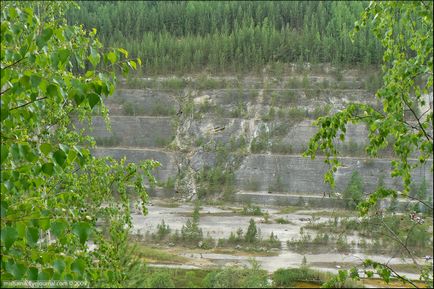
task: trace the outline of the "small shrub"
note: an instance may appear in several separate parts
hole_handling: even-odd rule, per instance
[[[161,224],[158,224],[157,227],[157,238],[160,240],[164,239],[164,238],[170,234],[171,230],[169,226],[170,225],[165,224],[164,218]]]
[[[192,219],[188,219],[186,223],[181,229],[181,237],[183,241],[186,241],[190,243],[193,242],[197,242],[202,240],[203,238],[203,233],[201,228],[199,228],[199,223],[200,215],[199,211],[200,207],[199,203],[196,203],[195,206],[192,217]]]
[[[273,286],[278,287],[290,287],[294,286],[295,282],[306,281],[317,281],[319,284],[321,281],[318,272],[304,267],[298,268],[284,269],[282,268],[277,270],[272,274]]]
[[[157,272],[155,273],[150,275],[148,282],[149,288],[175,288],[175,286],[173,282],[169,273],[165,272]]]
[[[346,236],[340,235],[337,240],[336,243],[336,248],[339,253],[345,253],[350,252],[350,244],[348,244]]]
[[[362,177],[360,175],[356,170],[352,174],[351,178],[347,187],[345,190],[343,195],[346,201],[346,205],[348,209],[355,209],[359,203],[362,199],[364,190],[363,181]]]
[[[280,241],[274,233],[272,232],[270,235],[269,239],[266,241],[267,247],[272,248],[279,248],[281,247],[281,243]]]
[[[261,216],[263,213],[259,206],[256,206],[249,204],[248,205],[243,207],[242,215],[253,216]]]
[[[275,219],[275,222],[279,224],[288,224],[292,223],[288,220],[284,218],[279,218]]]
[[[248,243],[253,243],[257,241],[258,239],[258,231],[256,227],[256,225],[253,219],[250,219],[249,224],[249,226],[245,235],[245,241]]]
[[[256,261],[252,261],[252,268],[248,269],[244,268],[232,267],[224,268],[224,269],[211,272],[205,277],[204,282],[205,288],[264,288],[268,287],[268,281],[267,283],[268,276],[266,271],[261,269],[259,265]]]

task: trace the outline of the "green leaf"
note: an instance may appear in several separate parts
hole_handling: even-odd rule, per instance
[[[46,88],[47,96],[51,97],[55,97],[59,95],[59,93],[58,86],[53,84],[49,84],[51,85],[48,85],[47,90]]]
[[[7,227],[1,230],[1,240],[7,250],[10,248],[17,239],[18,235],[17,230],[16,232],[15,228],[9,227]]]
[[[53,155],[54,158],[57,164],[62,167],[64,164],[67,157],[67,156],[64,151],[60,150],[57,150]]]
[[[53,30],[50,28],[45,28],[40,35],[36,38],[36,42],[39,49],[40,49],[46,45],[46,44],[49,40],[53,34]]]
[[[56,221],[51,223],[51,231],[55,237],[59,238],[59,237],[63,236],[65,229],[66,231],[67,226],[66,222],[62,220],[58,220]]]
[[[2,144],[1,145],[1,163],[2,163],[7,159],[9,152],[9,146]]]
[[[26,239],[28,244],[32,246],[36,244],[39,238],[39,231],[37,228],[33,227],[27,227],[26,232]]]
[[[107,55],[107,59],[113,64],[117,61],[117,55],[113,52],[109,52]]]
[[[0,215],[2,218],[6,216],[7,215],[8,207],[9,206],[7,201],[1,201],[0,204]]]
[[[92,93],[88,95],[88,102],[91,108],[92,108],[101,101],[101,100],[100,96],[94,93]]]
[[[42,165],[41,170],[46,174],[50,176],[54,175],[53,174],[54,168],[54,164],[50,162],[51,163],[46,163]]]
[[[2,107],[0,111],[0,121],[2,121],[6,119],[9,115],[9,109],[5,107]]]
[[[30,77],[30,81],[33,88],[37,88],[42,79],[40,76],[33,74]]]
[[[53,263],[53,267],[55,271],[61,274],[64,270],[66,266],[65,261],[61,259],[56,259]]]
[[[18,234],[18,237],[23,238],[25,238],[26,232],[26,228],[27,226],[25,222],[17,222],[15,226],[16,229]]]
[[[135,62],[131,60],[131,61],[128,62],[128,63],[132,69],[136,70],[137,68],[136,62]]]
[[[80,222],[78,223],[73,225],[73,229],[72,230],[73,234],[79,237],[80,243],[83,244],[86,242],[91,232],[92,227],[91,226],[89,223],[85,222]]]
[[[12,275],[18,280],[22,278],[22,276],[26,273],[27,269],[25,265],[21,264],[14,264],[11,271]]]
[[[50,280],[54,272],[53,273],[53,269],[49,268],[45,268],[47,269],[43,269],[38,275],[38,280],[45,281]]]
[[[38,269],[34,267],[30,267],[28,270],[27,275],[29,280],[33,281],[37,280],[38,276]]]
[[[37,159],[36,155],[35,155],[29,145],[25,144],[19,146],[21,155],[29,162],[33,162],[36,158]]]
[[[83,259],[79,258],[78,257],[71,265],[71,271],[76,273],[80,275],[80,276],[83,275],[86,266],[86,262]]]
[[[69,146],[68,145],[60,144],[59,143],[59,147],[63,152],[68,153],[69,151]]]
[[[96,67],[98,64],[100,60],[100,55],[97,51],[97,50],[92,47],[90,49],[90,55],[88,57],[89,61],[91,62],[94,67]]]
[[[126,50],[122,48],[118,48],[118,51],[122,53],[126,59],[127,57],[128,59],[128,51],[126,51]]]
[[[60,49],[58,53],[59,55],[59,60],[61,63],[61,64],[65,63],[68,59],[70,55],[70,51],[66,49]]]
[[[51,144],[47,143],[44,143],[40,145],[40,150],[43,154],[47,155],[52,151],[52,147]]]

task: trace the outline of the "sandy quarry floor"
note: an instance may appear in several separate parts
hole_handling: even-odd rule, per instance
[[[263,212],[268,212],[271,220],[278,218],[286,218],[290,224],[278,224],[274,222],[266,225],[262,216],[244,216],[233,211],[240,206],[201,206],[200,225],[205,236],[210,235],[213,239],[228,238],[231,232],[236,232],[237,228],[242,228],[245,233],[247,229],[249,221],[252,217],[261,232],[263,238],[268,238],[272,231],[282,243],[282,250],[274,249],[274,256],[256,256],[255,258],[263,268],[271,272],[283,267],[299,267],[304,255],[310,267],[325,271],[337,272],[339,268],[347,268],[352,265],[361,264],[361,259],[368,258],[380,262],[389,262],[390,265],[412,263],[408,260],[381,255],[366,255],[361,252],[350,254],[343,254],[332,252],[321,254],[300,254],[287,250],[286,241],[294,237],[297,238],[301,227],[307,224],[306,218],[311,218],[311,214],[316,210],[302,210],[285,214],[279,213],[281,208],[273,207],[261,207]],[[193,204],[183,204],[177,207],[167,207],[157,200],[154,204],[148,207],[148,215],[144,216],[136,212],[133,216],[133,233],[144,235],[147,232],[152,233],[157,230],[157,225],[161,223],[163,219],[173,231],[180,230],[193,213]],[[189,259],[188,264],[178,264],[173,266],[189,268],[197,268],[214,266],[224,266],[237,264],[249,266],[249,261],[252,257],[240,252],[216,253],[212,250],[192,249],[167,247],[166,250]],[[406,272],[400,272],[411,278],[418,278],[417,274]],[[348,241],[357,240],[357,236],[348,236]],[[329,218],[325,216],[316,221],[325,221]],[[166,263],[159,266],[170,266]],[[424,260],[419,261],[423,264]]]

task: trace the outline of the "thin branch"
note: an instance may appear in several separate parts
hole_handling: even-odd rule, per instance
[[[8,87],[8,88],[1,92],[0,91],[0,96],[4,94],[12,88],[10,87]]]
[[[411,111],[417,121],[420,128],[423,132],[428,141],[433,140],[432,136],[428,135],[427,133],[420,122],[420,120],[416,113],[413,109],[408,103],[403,96],[402,99],[403,101]]]
[[[412,259],[414,264],[418,267],[419,267],[419,265],[416,260],[412,253],[408,248],[396,234],[384,221],[385,220],[381,220],[382,225],[387,228],[388,231],[393,235],[395,240],[406,250]]]
[[[377,263],[378,264],[381,266],[383,266],[390,270],[397,278],[409,283],[415,288],[419,288],[418,286],[409,279],[403,276],[402,276],[395,271],[394,269],[389,266],[385,264]]]
[[[41,97],[43,98],[39,98],[34,100],[18,106],[16,107],[14,107],[8,110],[10,111],[24,107],[37,101],[40,101],[45,99],[49,97]]]
[[[428,203],[425,202],[415,197],[413,197],[409,195],[405,197],[408,197],[410,199],[415,200],[421,203],[432,210],[433,208],[433,206],[428,204]]]
[[[22,58],[9,65],[7,65],[7,66],[3,68],[3,70],[7,69],[17,64],[26,58],[27,57],[22,57]]]
[[[431,110],[431,108],[428,108],[427,110],[420,115],[419,119],[421,119],[425,114]]]

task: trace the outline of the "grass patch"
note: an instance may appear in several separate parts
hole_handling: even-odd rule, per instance
[[[320,285],[332,278],[334,275],[328,272],[322,272],[315,270],[309,268],[305,266],[301,266],[300,268],[292,268],[284,269],[282,268],[275,271],[272,275],[273,287],[290,287],[294,288],[297,282],[301,282],[311,284],[315,284]],[[347,279],[344,284],[339,284],[343,287],[334,286],[331,288],[362,288],[363,286],[361,283],[350,279]]]
[[[143,258],[144,261],[148,263],[153,263],[176,264],[182,264],[186,263],[190,260],[189,259],[184,257],[169,253],[165,250],[162,250],[147,246],[143,245],[144,244],[137,243],[137,253],[140,258]]]
[[[277,214],[289,214],[294,213],[302,209],[298,208],[300,207],[290,206],[286,206],[283,208],[281,208]]]
[[[239,250],[231,248],[224,248],[219,247],[212,249],[212,253],[221,254],[227,254],[237,256],[261,257],[269,257],[278,256],[280,252],[270,251],[266,251],[246,250]]]
[[[281,224],[289,224],[294,225],[294,223],[290,221],[285,218],[278,218],[274,220],[276,223]]]
[[[205,286],[203,282],[205,278],[212,270],[196,269],[189,269],[171,268],[167,268],[147,267],[146,271],[142,273],[153,276],[160,274],[164,274],[173,281],[174,288],[204,288]]]
[[[368,279],[362,279],[361,282],[362,284],[372,286],[378,288],[414,288],[412,285],[408,284],[396,279],[391,279],[389,283],[387,283],[383,280],[378,278],[370,278]],[[426,283],[416,280],[411,281],[414,282],[418,287],[419,288],[427,288]]]

